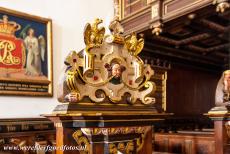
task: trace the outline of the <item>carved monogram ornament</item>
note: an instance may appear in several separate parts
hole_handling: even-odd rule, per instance
[[[89,145],[90,143],[88,138],[89,138],[92,136],[99,136],[103,135],[107,136],[125,134],[139,134],[139,137],[137,137],[131,140],[127,140],[120,142],[110,142],[109,145],[109,154],[117,154],[118,152],[119,151],[123,153],[128,153],[126,154],[132,153],[139,152],[143,147],[145,139],[147,133],[151,128],[152,127],[145,126],[143,127],[120,127],[100,128],[82,128],[75,131],[72,136],[74,138],[78,145],[84,146],[87,148],[83,151],[80,151],[81,154],[86,154],[90,152]]]
[[[149,81],[154,72],[148,64],[144,64],[142,60],[138,55],[142,50],[144,45],[144,41],[141,37],[139,40],[134,33],[125,37],[122,35],[124,31],[117,18],[112,21],[109,27],[111,34],[109,35],[105,35],[105,28],[100,26],[102,20],[97,18],[93,24],[86,24],[84,32],[84,41],[86,46],[85,49],[79,52],[73,51],[69,54],[65,60],[67,67],[65,74],[65,83],[69,92],[65,96],[64,102],[77,103],[86,98],[96,103],[103,102],[107,99],[110,103],[141,104],[147,105],[155,103],[155,98],[148,96],[155,91],[155,83]]]

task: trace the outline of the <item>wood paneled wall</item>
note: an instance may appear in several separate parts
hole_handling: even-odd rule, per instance
[[[176,114],[174,115],[199,115],[205,113],[207,113],[215,104],[215,92],[218,80],[219,80],[220,76],[221,73],[215,73],[197,69],[192,67],[176,65],[172,65],[172,69],[168,71],[167,86],[167,112],[171,112]]]

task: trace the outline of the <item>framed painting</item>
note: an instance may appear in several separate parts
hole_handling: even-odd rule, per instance
[[[53,96],[52,58],[52,21],[49,19],[36,16],[0,7],[0,95],[15,95],[38,96]]]

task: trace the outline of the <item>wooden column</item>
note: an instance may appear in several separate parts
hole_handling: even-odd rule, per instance
[[[139,152],[137,153],[140,154],[146,154],[150,153],[150,150],[151,152],[153,148],[152,145],[152,134],[153,130],[151,129],[150,128],[145,137],[145,142],[143,146]]]
[[[221,108],[221,110],[217,110],[211,109],[213,110],[209,111],[208,115],[213,121],[214,119],[214,124],[215,142],[215,153],[218,154],[226,154],[230,152],[230,147],[228,145],[228,140],[229,138],[227,132],[226,125],[229,125],[230,118],[230,114],[226,108]]]
[[[214,124],[215,140],[215,153],[218,154],[224,154],[224,148],[227,143],[227,135],[226,130],[224,125],[225,121],[221,121],[223,120],[219,121],[215,121]]]

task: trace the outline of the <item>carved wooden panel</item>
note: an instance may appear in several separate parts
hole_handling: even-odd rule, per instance
[[[153,95],[156,99],[156,104],[158,108],[161,107],[165,112],[166,108],[166,88],[167,74],[167,70],[158,68],[154,68],[153,66],[154,72],[155,70],[155,74],[152,78],[152,82],[153,80],[156,84],[156,91]]]
[[[122,10],[123,14],[123,18],[135,13],[136,12],[140,10],[144,7],[147,6],[147,0],[122,0],[123,8],[123,12]]]
[[[174,18],[176,18],[180,16],[189,12],[191,12],[197,9],[197,8],[201,8],[211,4],[213,0],[166,0],[164,1],[163,2],[163,18],[164,20],[168,20]]]
[[[150,15],[151,9],[152,8],[148,7],[146,8],[141,12],[140,13],[135,15],[135,14],[126,18],[125,17],[122,21],[122,25],[124,26],[125,32],[127,34],[131,33],[132,32],[136,32],[140,29],[144,28],[144,27],[148,26],[148,22],[151,18],[151,13]]]
[[[205,113],[207,113],[214,105],[215,107],[215,92],[217,83],[220,75],[212,72],[204,71],[186,66],[176,65],[172,65],[172,69],[168,71],[167,86],[167,112],[171,113],[175,113],[175,115],[199,115]]]
[[[158,110],[158,111],[162,111],[162,110],[166,111],[166,98],[167,80],[167,71],[171,68],[171,64],[168,62],[164,60],[153,58],[151,58],[143,57],[145,62],[146,63],[150,64],[153,70],[154,70],[154,74],[151,79],[156,85],[156,90],[154,94],[151,95],[156,99],[156,103],[155,105]]]
[[[202,134],[202,133],[198,135],[196,134],[186,134],[174,133],[170,134],[166,133],[155,133],[154,137],[154,151],[167,152],[175,153],[180,154],[214,154],[215,152],[215,146],[214,135],[210,134]]]

